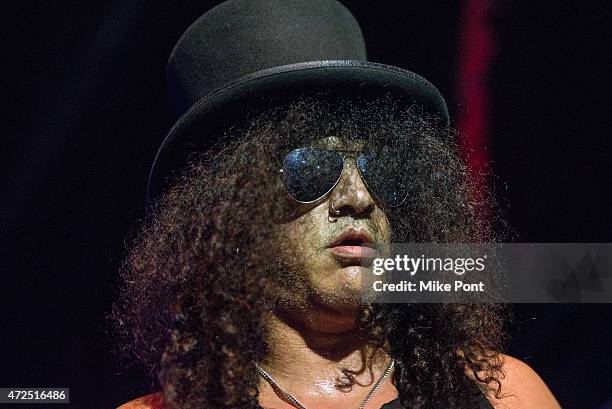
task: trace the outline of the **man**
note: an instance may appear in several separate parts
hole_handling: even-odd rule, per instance
[[[170,58],[168,71],[173,99],[181,116],[162,145],[150,175],[148,197],[151,214],[131,248],[122,270],[122,295],[113,313],[128,350],[156,374],[161,391],[128,403],[121,408],[439,408],[558,408],[556,401],[538,375],[522,362],[501,354],[505,310],[500,305],[422,304],[373,304],[364,301],[362,288],[367,270],[361,263],[372,254],[385,253],[393,242],[463,242],[496,240],[487,222],[479,216],[487,201],[472,192],[472,183],[456,151],[445,102],[435,87],[415,73],[366,61],[360,29],[348,11],[334,0],[233,0],[220,5],[197,20],[180,39]]]

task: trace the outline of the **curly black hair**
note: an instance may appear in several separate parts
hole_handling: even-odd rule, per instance
[[[227,131],[213,148],[193,157],[177,183],[162,196],[132,242],[121,269],[120,296],[110,314],[119,336],[120,351],[144,364],[159,383],[167,408],[257,408],[259,376],[252,362],[260,362],[269,352],[264,316],[274,307],[269,289],[274,282],[276,264],[271,260],[269,248],[275,233],[275,216],[279,213],[277,176],[282,159],[291,148],[308,144],[315,138],[333,136],[343,139],[359,138],[377,146],[386,146],[397,153],[387,164],[410,171],[410,202],[397,208],[384,209],[392,227],[392,242],[490,242],[499,240],[491,227],[491,201],[485,192],[475,192],[476,183],[459,156],[455,132],[414,108],[402,108],[389,97],[373,101],[333,101],[303,98],[287,106],[268,110]],[[491,391],[501,393],[501,353],[505,339],[504,324],[509,314],[505,307],[497,304],[369,304],[362,306],[356,318],[367,344],[386,351],[397,361],[393,380],[404,408],[466,408],[476,392]],[[353,372],[346,371],[346,385],[351,385]]]

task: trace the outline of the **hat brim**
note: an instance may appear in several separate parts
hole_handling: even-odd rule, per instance
[[[147,191],[147,204],[152,204],[161,194],[186,164],[190,153],[203,150],[213,145],[224,130],[249,114],[296,98],[302,95],[315,95],[323,91],[333,91],[333,95],[342,98],[375,98],[390,94],[399,101],[408,105],[420,105],[426,113],[438,118],[445,124],[449,124],[449,114],[444,98],[434,85],[415,73],[395,67],[377,63],[349,60],[330,60],[299,63],[270,68],[248,75],[201,99],[179,118],[167,135],[158,151],[150,172]]]

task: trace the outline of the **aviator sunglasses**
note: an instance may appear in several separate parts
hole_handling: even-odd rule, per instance
[[[402,204],[408,196],[407,181],[407,175],[398,173],[397,167],[390,165],[391,151],[383,149],[371,152],[365,152],[342,150],[332,150],[310,147],[294,149],[287,154],[283,162],[282,172],[285,189],[291,198],[300,203],[312,203],[322,198],[332,191],[339,181],[342,175],[345,159],[350,157],[355,158],[358,171],[368,190],[379,201],[388,207],[396,207]]]

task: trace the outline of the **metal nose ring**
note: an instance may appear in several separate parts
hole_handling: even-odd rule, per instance
[[[333,213],[338,216],[339,214],[340,216],[340,211],[335,209],[333,202],[331,204],[331,208]]]
[[[332,201],[331,206],[332,211],[336,217],[329,215],[328,216],[328,221],[332,223],[334,223],[338,220],[337,217],[340,213],[340,211],[335,209],[333,202]]]

